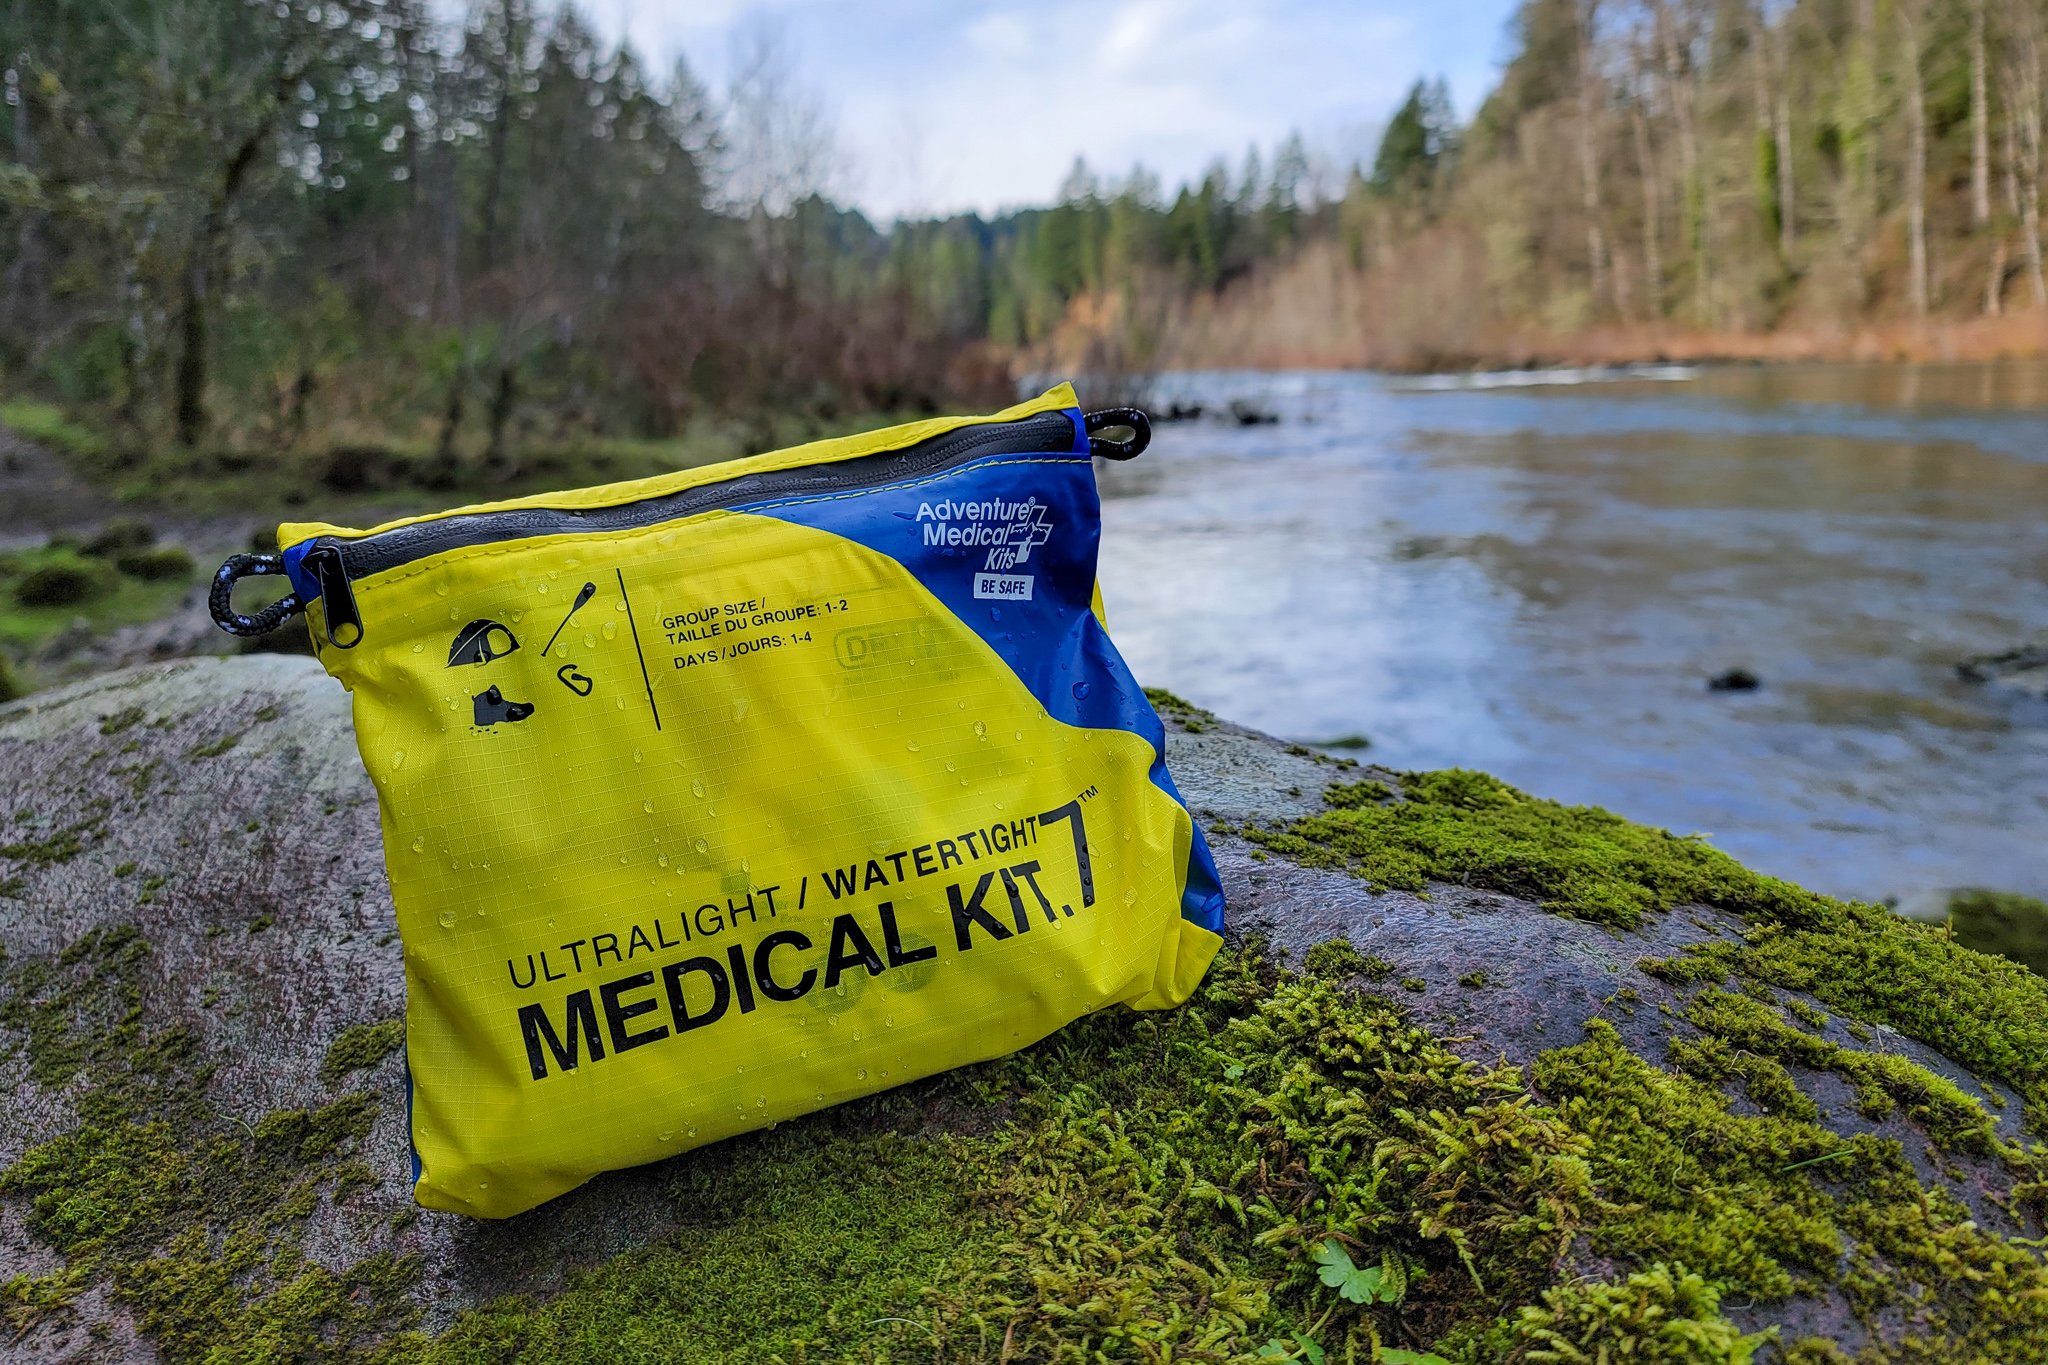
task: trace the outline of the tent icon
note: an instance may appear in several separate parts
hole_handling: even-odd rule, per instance
[[[449,651],[448,666],[484,664],[514,652],[519,648],[518,641],[508,627],[494,620],[480,619],[471,622],[456,635]]]

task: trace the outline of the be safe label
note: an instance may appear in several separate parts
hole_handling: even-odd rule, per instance
[[[1034,579],[1033,575],[1010,575],[982,572],[974,577],[973,596],[977,599],[1027,601],[1032,599]]]

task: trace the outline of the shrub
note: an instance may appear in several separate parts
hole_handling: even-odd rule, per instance
[[[2048,975],[2048,902],[2019,894],[1978,889],[1956,892],[1948,903],[1954,940],[1976,950],[2001,955],[2028,967],[2039,974]]]
[[[155,543],[155,530],[146,522],[131,518],[121,518],[110,522],[83,545],[85,555],[102,558],[114,558],[147,550]]]
[[[190,577],[198,567],[189,552],[179,547],[161,547],[120,554],[115,561],[120,572],[136,579],[153,582],[172,581]]]
[[[4,652],[0,652],[0,703],[12,701],[24,696],[28,690],[16,671],[11,660]]]
[[[14,587],[15,602],[24,607],[57,607],[81,604],[105,595],[113,586],[112,577],[102,565],[87,561],[55,558],[29,571]]]

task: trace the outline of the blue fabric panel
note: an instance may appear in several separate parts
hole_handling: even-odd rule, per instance
[[[1053,717],[1071,726],[1130,731],[1153,745],[1151,780],[1185,806],[1165,766],[1163,724],[1091,610],[1100,534],[1100,500],[1077,413],[1075,452],[1066,454],[992,456],[925,479],[823,499],[773,500],[737,508],[837,534],[899,561],[1000,655]],[[1194,825],[1182,917],[1220,934],[1223,926],[1224,899],[1212,857],[1198,822]],[[1029,597],[989,595],[1022,587],[1028,579]]]

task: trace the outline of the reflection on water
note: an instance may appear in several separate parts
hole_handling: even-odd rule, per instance
[[[1313,742],[1366,733],[1376,759],[1396,767],[1479,766],[1547,797],[1598,804],[1682,831],[1702,831],[1752,865],[1837,894],[1878,897],[1967,884],[2048,894],[2048,707],[1957,681],[1954,662],[2048,632],[2048,364],[1902,367],[1751,367],[1555,386],[1435,389],[1359,374],[1176,376],[1166,398],[1253,396],[1282,414],[1281,425],[1245,428],[1203,422],[1162,427],[1143,461],[1107,469],[1102,583],[1114,633],[1140,677],[1268,731]],[[1706,678],[1739,665],[1764,679],[1755,693],[1708,693]]]

